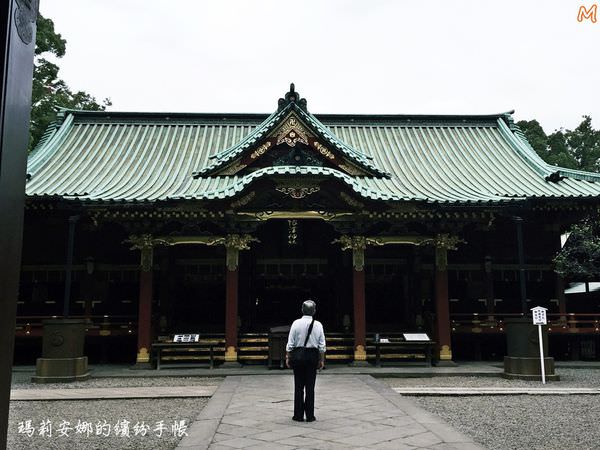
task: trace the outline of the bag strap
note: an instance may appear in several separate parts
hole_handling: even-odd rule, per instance
[[[312,331],[315,319],[314,320],[314,316],[309,327],[307,333],[304,344],[304,347],[306,347],[307,343]]]

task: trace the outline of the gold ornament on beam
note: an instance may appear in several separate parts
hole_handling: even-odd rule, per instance
[[[289,196],[294,199],[301,199],[307,196],[317,192],[320,190],[320,186],[279,186],[275,188],[277,191]]]
[[[250,156],[251,159],[255,159],[264,154],[271,146],[272,145],[270,141],[267,141],[251,153]]]
[[[331,160],[335,160],[335,155],[328,149],[323,145],[317,141],[314,141],[314,146],[319,152],[321,154],[327,158]]]

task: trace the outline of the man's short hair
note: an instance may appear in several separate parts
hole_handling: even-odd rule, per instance
[[[304,315],[308,315],[313,316],[315,313],[316,309],[316,305],[314,301],[309,299],[309,300],[304,301],[302,305],[302,314]]]

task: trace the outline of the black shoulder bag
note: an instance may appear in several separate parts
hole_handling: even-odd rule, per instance
[[[313,327],[315,319],[313,318],[307,332],[303,347],[297,347],[292,350],[290,354],[290,366],[293,368],[298,368],[303,367],[312,366],[316,367],[318,363],[318,348],[310,348],[306,347],[309,338],[312,332]]]

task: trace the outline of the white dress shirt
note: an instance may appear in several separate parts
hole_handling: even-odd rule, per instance
[[[286,352],[291,352],[295,347],[303,347],[307,332],[313,317],[309,315],[304,315],[303,317],[294,321],[291,327],[286,348]],[[321,353],[326,352],[326,345],[323,327],[319,321],[315,320],[311,334],[305,347],[318,348]]]

